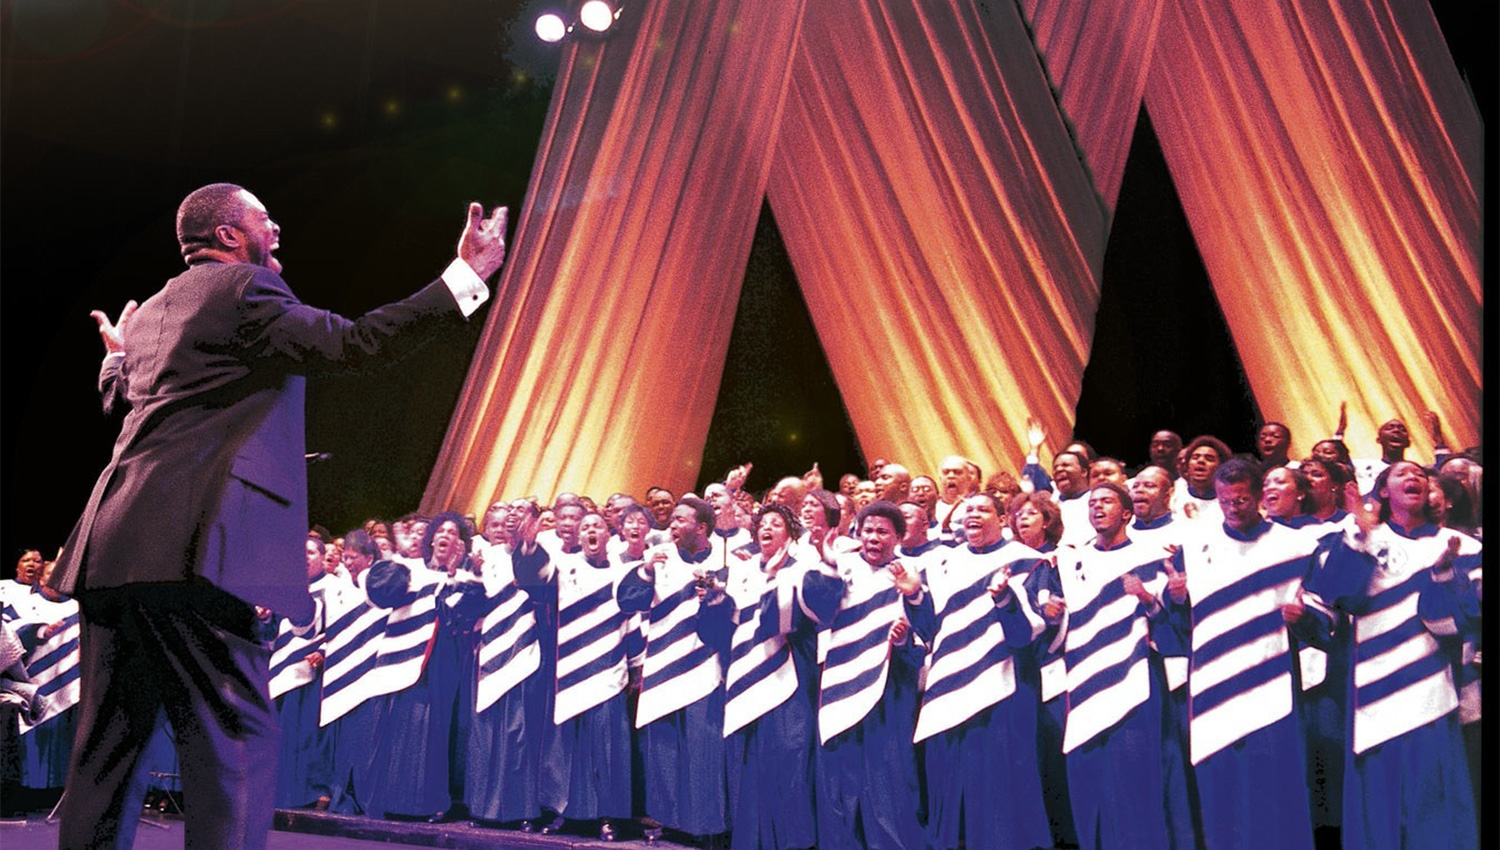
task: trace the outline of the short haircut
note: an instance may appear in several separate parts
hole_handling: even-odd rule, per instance
[[[1091,444],[1084,440],[1080,439],[1074,439],[1067,445],[1072,446],[1076,445],[1083,450],[1083,465],[1086,467],[1094,461],[1098,457],[1097,452]]]
[[[204,250],[216,248],[220,245],[214,231],[221,224],[238,224],[243,214],[243,203],[239,195],[243,187],[230,183],[212,183],[199,188],[188,194],[180,204],[176,220],[176,233],[181,253],[185,260],[191,261],[194,255]]]
[[[898,507],[889,501],[883,500],[877,500],[870,503],[860,510],[856,518],[856,523],[861,529],[866,519],[873,517],[883,517],[890,521],[898,537],[904,537],[907,530],[906,522]]]
[[[815,498],[823,510],[826,524],[830,528],[838,527],[842,512],[837,496],[832,492],[822,488],[813,488],[808,491],[806,495]]]
[[[315,533],[310,532],[307,539],[314,542],[318,552],[321,554],[326,554],[327,541]]]
[[[344,545],[345,551],[353,551],[376,560],[380,559],[379,549],[372,536],[362,528],[349,531],[344,536],[345,541]]]
[[[1232,457],[1222,463],[1215,472],[1213,479],[1216,485],[1220,483],[1228,485],[1243,483],[1248,483],[1251,487],[1252,492],[1258,497],[1263,493],[1263,475],[1259,465],[1248,459],[1240,457]]]
[[[644,517],[649,525],[652,520],[651,514],[642,506],[633,501],[622,508],[618,518],[621,525],[623,525],[624,520],[631,515],[638,514]]]
[[[1116,494],[1119,498],[1125,512],[1133,515],[1134,509],[1133,500],[1124,486],[1112,481],[1100,481],[1089,488],[1090,493],[1099,490],[1107,490]]]
[[[715,530],[715,517],[711,504],[701,498],[690,496],[685,496],[678,502],[679,506],[685,505],[693,509],[697,522],[704,524],[709,534]]]
[[[1200,435],[1185,447],[1186,455],[1190,456],[1197,448],[1208,446],[1214,449],[1221,463],[1228,461],[1233,454],[1228,445],[1218,438],[1211,435]]]

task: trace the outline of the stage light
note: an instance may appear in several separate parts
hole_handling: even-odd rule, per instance
[[[547,43],[555,43],[560,41],[567,35],[567,25],[561,16],[555,13],[549,12],[541,15],[536,19],[535,30],[538,38]]]
[[[617,12],[604,0],[586,0],[579,9],[579,20],[582,25],[593,32],[602,33],[609,29],[614,22]]]

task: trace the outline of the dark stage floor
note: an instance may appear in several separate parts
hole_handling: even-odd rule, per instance
[[[405,823],[305,811],[277,811],[276,830],[269,835],[268,850],[357,850],[382,846],[456,848],[464,850],[644,850],[649,847],[676,850],[681,846],[664,840],[651,845],[641,841],[600,842],[595,839],[564,835],[545,836],[477,827],[467,822],[437,825]],[[42,815],[33,815],[24,821],[8,821],[0,825],[0,846],[6,850],[53,850],[57,843],[57,824],[47,823]],[[148,816],[137,832],[135,850],[179,850],[184,846],[183,823],[179,818]]]

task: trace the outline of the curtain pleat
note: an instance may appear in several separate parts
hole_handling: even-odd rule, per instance
[[[1074,131],[1075,138],[1092,173],[1097,190],[1109,211],[1115,208],[1154,49],[1163,0],[1017,0],[1030,27],[1037,52],[1041,54],[1061,108]]]
[[[1356,455],[1379,456],[1374,437],[1378,424],[1398,416],[1411,424],[1415,456],[1430,457],[1431,442],[1418,424],[1423,411],[1437,410],[1454,445],[1476,444],[1480,433],[1481,265],[1480,199],[1482,127],[1428,4],[1418,0],[1168,0],[1160,26],[1145,98],[1175,184],[1263,417],[1288,423],[1303,450],[1332,430],[1340,401],[1349,402],[1348,443]]]
[[[525,204],[513,240],[515,249],[502,276],[462,394],[422,501],[424,511],[457,506],[479,513],[495,498],[532,494],[548,500],[561,489],[600,495],[658,484],[680,491],[694,485],[754,229],[764,192],[790,55],[800,21],[801,2],[657,0],[633,5],[620,31],[604,42],[572,42],[565,53]]]
[[[1340,400],[1350,402],[1349,442],[1357,455],[1375,454],[1374,427],[1395,415],[1415,424],[1426,409],[1438,411],[1455,446],[1479,440],[1482,125],[1424,0],[1017,0],[790,2],[649,0],[631,6],[622,31],[603,43],[573,43],[566,52],[510,259],[422,506],[482,509],[492,498],[573,490],[599,495],[660,484],[679,492],[695,483],[759,205],[768,197],[863,452],[930,471],[950,452],[970,456],[987,470],[1016,468],[1025,452],[1025,418],[1035,416],[1056,446],[1069,435],[1092,339],[1107,229],[1143,97],[1262,415],[1291,426],[1302,450],[1331,429]],[[1428,456],[1427,435],[1413,428],[1416,456]]]
[[[864,0],[860,2],[809,4],[796,53],[769,190],[770,202],[829,362],[865,455],[897,459],[917,470],[934,470],[947,453],[966,454],[988,471],[1017,468],[1026,452],[1025,419],[1033,414],[1053,436],[1069,435],[1092,335],[1104,238],[1103,211],[1069,137],[1019,15],[1008,3],[982,13],[973,4]]]

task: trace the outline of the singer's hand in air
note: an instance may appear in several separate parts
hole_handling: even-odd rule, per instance
[[[105,346],[106,354],[120,353],[124,351],[124,333],[127,323],[139,306],[135,300],[130,300],[124,307],[116,321],[112,324],[107,315],[101,310],[91,311],[90,315],[96,321],[101,339]]]

